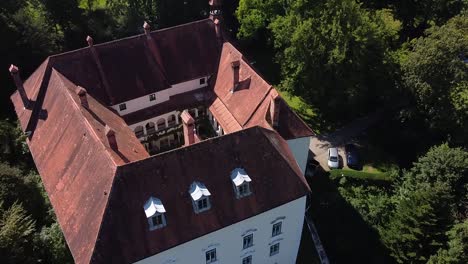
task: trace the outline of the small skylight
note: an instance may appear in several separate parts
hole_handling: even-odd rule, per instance
[[[145,214],[147,218],[150,230],[154,230],[166,226],[166,221],[164,213],[166,212],[166,211],[160,199],[154,197],[150,197],[148,201],[146,202],[144,206]]]
[[[189,191],[190,194],[192,199],[192,202],[195,213],[201,213],[201,212],[209,210],[211,207],[209,196],[211,196],[211,194],[203,183],[197,182],[196,181],[191,184]]]
[[[231,179],[233,183],[234,190],[238,199],[247,196],[251,194],[250,182],[252,181],[250,177],[249,177],[244,169],[240,168],[235,168],[231,173]]]

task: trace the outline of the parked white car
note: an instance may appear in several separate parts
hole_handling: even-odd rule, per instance
[[[339,167],[339,160],[338,149],[336,148],[329,148],[328,151],[328,158],[327,163],[329,168],[334,169],[340,168]]]

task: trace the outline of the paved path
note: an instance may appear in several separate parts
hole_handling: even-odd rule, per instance
[[[328,154],[327,151],[329,147],[337,147],[339,151],[341,165],[345,166],[344,152],[343,145],[346,143],[351,142],[352,139],[359,135],[364,131],[370,126],[381,119],[384,115],[384,110],[379,110],[374,113],[362,118],[356,120],[344,127],[339,129],[332,133],[325,135],[312,138],[309,148],[312,153],[313,158],[318,161],[324,170],[329,170],[327,163]]]
[[[327,256],[324,248],[320,240],[318,233],[312,220],[309,213],[309,210],[307,210],[305,215],[305,219],[308,227],[317,252],[319,256],[321,263],[322,264],[329,264],[329,260]]]

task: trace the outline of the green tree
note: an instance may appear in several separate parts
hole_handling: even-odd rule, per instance
[[[254,38],[266,30],[276,50],[276,60],[281,65],[282,77],[281,87],[301,96],[309,102],[318,107],[328,120],[341,120],[356,116],[373,108],[392,95],[394,91],[396,66],[390,49],[392,44],[397,40],[400,23],[394,19],[391,12],[387,10],[372,11],[364,9],[359,2],[352,0],[313,1],[308,0],[296,1],[275,0],[259,1],[241,0],[236,14],[240,22],[239,38]]]
[[[466,14],[452,18],[443,26],[435,26],[426,31],[426,36],[418,39],[411,43],[411,48],[401,62],[404,82],[407,89],[413,93],[419,111],[432,129],[447,134],[460,142],[466,142],[468,133],[468,113],[466,104],[468,91],[468,65],[465,61],[468,53],[468,18]]]
[[[451,213],[451,206],[450,202],[452,198],[448,195],[444,186],[431,186],[427,184],[420,184],[417,189],[400,197],[394,212],[390,218],[388,224],[379,229],[383,244],[390,250],[392,255],[398,263],[424,263],[433,255],[446,239],[445,235],[446,227],[452,222]]]
[[[73,259],[68,248],[64,237],[58,223],[54,223],[49,227],[45,227],[41,229],[40,235],[41,245],[42,249],[46,251],[46,256],[48,256],[47,263],[58,264],[73,263]]]
[[[468,263],[468,220],[466,219],[461,223],[459,223],[453,226],[451,230],[446,233],[449,239],[447,249],[441,249],[434,255],[429,259],[428,264],[461,264]]]
[[[5,211],[0,208],[0,254],[1,258],[4,263],[30,263],[34,260],[32,251],[33,249],[33,244],[35,228],[35,223],[32,219],[26,212],[20,204],[15,203]]]

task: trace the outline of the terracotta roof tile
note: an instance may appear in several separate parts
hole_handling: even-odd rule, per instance
[[[245,219],[304,196],[309,192],[309,188],[284,140],[275,132],[256,127],[226,135],[120,167],[110,198],[108,208],[93,257],[94,263],[128,263],[137,261],[198,237]],[[166,210],[167,226],[153,231],[149,231],[147,219],[142,206],[152,196],[160,198]],[[193,181],[203,182],[210,191],[211,209],[200,214],[194,213],[188,190]],[[239,167],[243,167],[252,180],[253,194],[242,199],[236,199],[230,177],[231,171]],[[287,191],[283,188],[287,185]]]
[[[210,106],[209,109],[210,111],[224,130],[226,134],[227,133],[230,133],[242,130],[242,128],[239,123],[238,123],[230,112],[219,98],[216,98]]]

